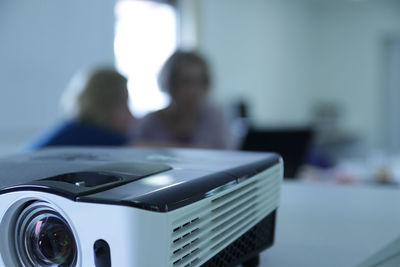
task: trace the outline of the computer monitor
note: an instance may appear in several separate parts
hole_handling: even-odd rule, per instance
[[[249,130],[242,143],[241,150],[250,151],[260,151],[264,152],[269,151],[276,152],[281,155],[284,161],[284,178],[295,178],[300,167],[304,162],[307,152],[309,146],[313,135],[313,131],[310,127],[304,128],[288,128],[278,128],[258,129],[254,128]]]

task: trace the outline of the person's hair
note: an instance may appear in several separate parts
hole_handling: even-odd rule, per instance
[[[68,90],[67,90],[62,99],[62,104],[67,114],[68,115],[78,120],[85,121],[101,125],[107,124],[111,114],[118,105],[126,105],[128,97],[127,84],[127,79],[112,68],[99,68],[87,73],[88,72],[81,73],[73,79]]]
[[[178,81],[183,70],[187,65],[192,64],[200,65],[203,68],[205,76],[205,86],[208,87],[210,86],[210,76],[209,67],[205,59],[199,54],[191,51],[187,51],[177,50],[168,58],[162,67],[158,75],[158,83],[159,87],[162,91],[169,92],[171,88],[175,87]]]

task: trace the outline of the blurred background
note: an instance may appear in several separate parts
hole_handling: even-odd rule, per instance
[[[303,168],[296,166],[291,175],[302,179],[344,183],[375,182],[397,184],[400,180],[400,0],[159,0],[155,1],[135,0],[35,0],[1,0],[0,6],[0,155],[18,152],[23,144],[59,119],[59,101],[72,76],[80,69],[100,65],[113,65],[128,78],[131,112],[138,118],[167,105],[168,97],[157,88],[156,76],[163,62],[178,48],[197,50],[209,61],[212,74],[211,99],[225,111],[232,133],[241,142],[236,148],[255,150],[281,150],[291,156],[300,151]],[[286,147],[273,148],[281,141]],[[275,140],[271,146],[266,145],[269,139]]]

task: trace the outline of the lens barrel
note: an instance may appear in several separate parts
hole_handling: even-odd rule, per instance
[[[15,235],[15,248],[21,264],[24,266],[48,266],[71,267],[76,266],[77,258],[77,245],[72,231],[68,223],[49,203],[41,201],[34,201],[27,204],[22,210],[16,222]]]

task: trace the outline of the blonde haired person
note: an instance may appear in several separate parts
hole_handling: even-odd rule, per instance
[[[128,107],[128,97],[127,82],[126,78],[116,71],[110,68],[101,68],[88,73],[82,73],[73,80],[70,87],[64,94],[62,100],[62,104],[66,112],[66,119],[49,130],[44,133],[32,143],[27,146],[25,150],[34,150],[51,146],[119,146],[127,144],[129,141],[130,132],[136,120],[132,115]]]

